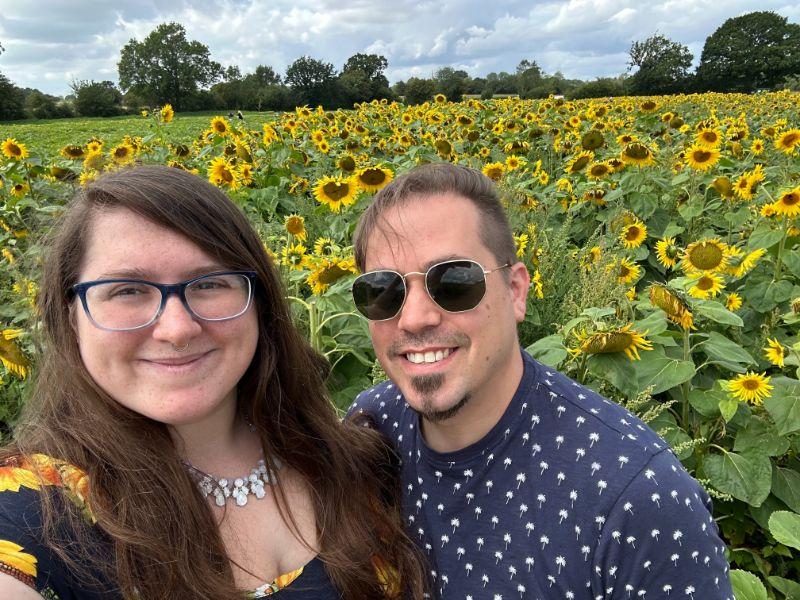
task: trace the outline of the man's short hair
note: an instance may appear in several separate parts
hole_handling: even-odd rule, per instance
[[[500,201],[498,191],[493,181],[477,170],[447,162],[421,165],[397,178],[377,193],[372,203],[362,215],[354,234],[354,256],[357,267],[363,272],[365,268],[367,244],[372,233],[378,228],[385,212],[411,200],[418,201],[431,196],[453,194],[469,200],[477,208],[480,219],[479,234],[482,242],[496,258],[498,265],[517,263],[515,245],[505,209]]]

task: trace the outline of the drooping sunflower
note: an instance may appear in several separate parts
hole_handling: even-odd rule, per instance
[[[613,167],[606,162],[596,162],[591,164],[590,164],[587,170],[587,176],[589,179],[598,180],[603,178],[614,172]]]
[[[329,258],[318,258],[311,263],[312,270],[306,281],[314,295],[319,295],[325,291],[334,283],[343,277],[356,272],[354,261],[352,258],[344,258],[333,257]]]
[[[482,169],[483,174],[494,181],[499,181],[503,176],[506,170],[505,164],[500,162],[495,162],[486,164]]]
[[[7,138],[0,147],[3,153],[7,158],[15,160],[20,160],[28,157],[29,155],[28,151],[25,145],[12,138]]]
[[[303,216],[295,214],[285,216],[284,227],[287,232],[300,240],[305,240],[307,236],[305,226],[305,220]]]
[[[600,131],[593,129],[584,134],[581,139],[581,145],[584,150],[593,151],[604,146],[605,144],[605,140],[603,135]]]
[[[687,273],[700,271],[705,272],[713,272],[722,270],[726,267],[728,260],[728,246],[716,238],[709,238],[690,243],[682,255],[681,266]]]
[[[575,353],[588,355],[624,352],[630,360],[640,360],[639,350],[652,350],[652,343],[644,338],[648,331],[639,332],[633,329],[633,323],[607,331],[600,331],[589,334],[582,332],[578,334],[578,346],[575,350]]]
[[[763,373],[746,372],[748,373],[738,375],[735,379],[726,381],[726,386],[730,394],[739,401],[744,401],[756,405],[761,405],[764,398],[770,397],[773,386],[769,384],[770,378]]]
[[[280,262],[281,264],[290,268],[290,270],[302,270],[305,265],[307,257],[307,248],[301,244],[297,244],[293,245],[287,245],[282,248]]]
[[[13,340],[23,334],[23,329],[5,329],[0,332],[0,363],[10,372],[15,374],[24,379],[27,375],[27,371],[29,362],[26,356]]]
[[[741,297],[737,292],[732,292],[726,295],[725,304],[726,308],[730,311],[736,311],[741,307],[743,302]]]
[[[68,145],[61,148],[60,153],[63,157],[70,159],[79,159],[84,157],[85,153],[84,149],[80,146],[74,145]]]
[[[634,221],[624,226],[619,237],[620,241],[626,249],[634,249],[639,247],[643,243],[647,236],[647,227],[642,221],[635,219]]]
[[[651,149],[645,144],[638,142],[634,142],[625,146],[621,153],[620,158],[625,164],[641,167],[648,166],[654,164],[654,155]]]
[[[359,190],[359,185],[351,178],[324,176],[314,185],[314,196],[318,202],[327,206],[333,212],[339,213],[343,206],[348,206],[354,204]]]
[[[361,169],[356,176],[356,180],[359,186],[365,191],[369,193],[373,193],[378,191],[387,185],[393,178],[393,173],[390,169],[379,166],[373,166]]]
[[[174,111],[171,104],[166,104],[161,108],[160,113],[161,120],[165,123],[170,123],[173,119],[174,115]]]
[[[667,268],[673,268],[677,264],[680,253],[680,249],[675,242],[675,237],[668,237],[660,240],[656,243],[656,255],[658,262]]]
[[[332,239],[327,237],[319,237],[314,244],[314,253],[319,256],[330,256],[336,253],[339,249]]]
[[[775,214],[782,215],[791,218],[797,217],[800,213],[800,186],[782,193],[772,204]]]
[[[693,320],[693,316],[686,303],[675,292],[664,285],[655,283],[649,287],[649,296],[651,304],[663,310],[669,320],[679,325],[686,330],[694,329]]]
[[[720,151],[715,147],[710,147],[699,145],[692,146],[686,150],[684,159],[686,164],[691,168],[696,170],[705,172],[717,163],[720,157]]]
[[[711,185],[714,190],[723,198],[728,199],[732,198],[734,194],[733,186],[729,178],[725,176],[721,176],[714,179]]]
[[[212,184],[232,190],[239,187],[239,181],[235,167],[223,156],[219,156],[212,160],[208,168],[208,179]]]
[[[340,157],[337,161],[337,167],[345,172],[351,173],[355,170],[356,166],[356,162],[354,157],[349,154],[345,154]]]
[[[742,277],[756,266],[758,260],[766,254],[766,250],[763,248],[758,248],[740,257],[738,264],[730,264],[726,271],[738,278]],[[740,251],[738,255],[742,255]]]
[[[774,140],[775,147],[785,153],[790,154],[800,145],[800,129],[790,129],[783,132]]]
[[[695,272],[688,276],[694,281],[693,285],[689,288],[688,293],[693,297],[700,299],[715,298],[723,288],[724,282],[721,276],[713,272]]]
[[[784,368],[784,360],[788,353],[786,348],[775,338],[767,338],[768,345],[763,350],[767,359],[775,365],[781,368]]]
[[[580,172],[587,167],[594,158],[594,154],[592,151],[584,150],[571,157],[565,169],[568,173],[573,174]]]

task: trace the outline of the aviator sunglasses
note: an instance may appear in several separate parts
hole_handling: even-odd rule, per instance
[[[386,269],[367,272],[356,278],[352,286],[352,293],[356,307],[361,314],[371,321],[382,321],[391,319],[398,315],[404,304],[407,294],[406,278],[411,275],[424,275],[426,293],[440,307],[447,312],[456,313],[472,310],[480,304],[486,292],[486,275],[510,266],[506,264],[487,271],[478,262],[462,259],[446,261],[432,265],[426,272],[410,272],[403,275],[395,271]]]

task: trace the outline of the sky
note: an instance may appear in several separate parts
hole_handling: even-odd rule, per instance
[[[0,71],[20,87],[33,87],[54,95],[65,95],[72,80],[117,81],[117,65],[122,47],[133,38],[141,41],[160,23],[174,21],[184,25],[188,36],[209,46],[211,57],[225,66],[237,64],[245,75],[262,63],[282,74],[295,59],[305,55],[332,63],[338,71],[349,56],[360,52],[382,54],[388,61],[387,76],[392,83],[413,76],[430,77],[436,69],[449,65],[475,76],[502,71],[513,72],[521,59],[535,60],[546,73],[562,72],[566,77],[586,80],[625,73],[631,42],[659,33],[688,46],[698,63],[705,39],[727,19],[757,10],[771,10],[800,24],[800,3],[795,0],[652,0],[645,2],[625,0],[568,0],[564,1],[514,0],[201,0],[190,2],[179,0],[90,0],[84,1],[0,0],[0,43],[6,50],[0,57]]]

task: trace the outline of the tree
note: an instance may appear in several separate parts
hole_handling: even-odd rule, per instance
[[[518,65],[516,69],[516,83],[517,93],[523,98],[529,98],[534,97],[534,91],[542,85],[543,74],[541,69],[535,61],[531,61],[524,59]]]
[[[277,74],[271,66],[260,65],[254,70],[253,76],[259,83],[266,86],[269,85],[279,85],[281,82],[281,78],[279,74]]]
[[[388,65],[387,59],[380,55],[359,53],[350,57],[346,62],[339,77],[339,85],[341,93],[346,104],[351,106],[354,102],[367,102],[372,100],[391,97],[391,92],[388,81],[384,74],[384,72]]]
[[[699,89],[706,90],[746,92],[764,88],[772,88],[781,83],[785,77],[800,74],[800,25],[787,22],[787,18],[770,11],[759,11],[726,20],[713,34],[706,39],[697,73],[697,84]]]
[[[687,90],[689,79],[689,71],[693,57],[689,50],[685,45],[675,42],[660,34],[656,34],[642,41],[634,41],[629,52],[629,70],[639,68],[628,80],[629,92],[634,95],[656,95],[674,93]]]
[[[435,92],[436,87],[433,80],[414,77],[410,77],[405,84],[404,103],[410,105],[419,104],[432,99]]]
[[[615,78],[599,78],[594,81],[586,82],[573,89],[569,94],[570,98],[578,99],[587,98],[603,98],[623,96],[626,92],[625,81],[623,77]]]
[[[47,119],[64,118],[73,116],[70,107],[58,98],[54,96],[44,93],[36,89],[32,89],[27,95],[25,101],[25,110],[28,115],[38,119]]]
[[[96,81],[74,81],[71,85],[75,99],[75,110],[79,116],[99,116],[103,117],[119,115],[122,111],[122,94],[111,81],[95,82]]]
[[[4,75],[0,72],[0,120],[8,120],[21,119],[25,117],[24,106],[25,98],[22,90],[15,85]]]
[[[457,70],[449,66],[445,66],[437,70],[434,74],[433,78],[435,85],[435,92],[444,94],[450,100],[454,102],[461,101],[464,93],[466,92],[469,76],[467,72],[462,70]]]
[[[219,63],[211,60],[208,47],[197,41],[188,41],[182,25],[173,22],[160,25],[141,42],[131,39],[122,49],[118,69],[120,85],[124,91],[131,90],[154,105],[171,103],[177,111],[192,104],[191,97],[201,89],[208,87],[220,78],[223,72]]]
[[[333,65],[307,56],[302,56],[293,62],[287,69],[285,79],[286,83],[290,86],[297,96],[299,103],[315,106],[335,103],[335,73]]]

